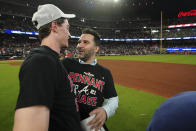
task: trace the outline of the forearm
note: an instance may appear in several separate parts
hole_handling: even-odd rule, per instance
[[[49,109],[47,107],[43,106],[34,106],[30,107],[27,107],[19,109],[17,109],[15,113],[14,124],[13,131],[48,131],[49,121]]]
[[[118,107],[118,102],[119,100],[117,95],[116,97],[108,98],[110,99],[105,99],[105,102],[103,106],[101,107],[104,109],[105,109],[107,115],[107,119],[113,115],[114,115],[116,110]]]

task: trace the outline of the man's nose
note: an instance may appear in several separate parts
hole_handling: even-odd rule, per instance
[[[82,43],[78,43],[77,48],[82,48],[84,44],[81,42]]]
[[[71,35],[69,31],[68,32],[68,38],[71,38]]]
[[[77,45],[77,48],[81,48],[81,44],[79,42]]]

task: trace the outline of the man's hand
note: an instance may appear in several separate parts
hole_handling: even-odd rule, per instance
[[[107,117],[106,112],[103,108],[99,107],[95,109],[89,113],[90,116],[94,114],[95,114],[95,115],[94,119],[89,122],[88,125],[91,126],[91,130],[94,129],[96,130],[94,131],[97,131],[102,127],[105,122],[106,118]]]

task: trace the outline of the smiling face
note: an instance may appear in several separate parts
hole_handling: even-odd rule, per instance
[[[90,63],[95,59],[95,56],[99,49],[98,45],[97,47],[94,40],[94,36],[90,34],[82,34],[79,40],[78,41],[77,50],[79,58],[85,62]]]

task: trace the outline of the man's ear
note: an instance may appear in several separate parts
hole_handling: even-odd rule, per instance
[[[56,32],[57,32],[57,22],[55,21],[54,20],[51,24],[51,31]]]
[[[95,50],[96,54],[99,50],[99,46],[96,46]]]

